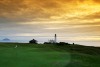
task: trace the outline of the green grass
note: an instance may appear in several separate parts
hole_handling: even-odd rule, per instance
[[[100,67],[100,48],[92,47],[81,46],[77,45],[76,46],[70,45],[72,46],[66,45],[62,46],[52,45],[44,45],[28,44],[12,43],[0,43],[0,67]],[[18,48],[14,48],[16,44],[17,46],[18,44]]]

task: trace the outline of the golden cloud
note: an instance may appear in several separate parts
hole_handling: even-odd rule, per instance
[[[71,17],[73,21],[74,20],[78,19],[78,21],[81,21],[80,18],[83,18],[87,16],[95,13],[100,12],[100,5],[98,4],[99,2],[99,0],[0,0],[0,17],[3,18],[10,19],[16,21],[27,21],[42,20],[69,20],[69,22]],[[91,15],[96,18],[96,15],[94,16],[95,15]]]

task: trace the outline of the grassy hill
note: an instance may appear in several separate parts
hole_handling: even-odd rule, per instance
[[[76,45],[65,45],[61,46],[53,45],[42,45],[30,44],[12,43],[0,43],[0,67],[100,67],[100,48],[98,47],[91,47]],[[15,48],[16,44],[19,47]]]

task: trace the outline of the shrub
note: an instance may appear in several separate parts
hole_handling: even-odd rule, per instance
[[[36,42],[38,41],[34,39],[32,39],[34,40],[30,40],[29,43],[39,44]]]
[[[64,42],[60,42],[56,44],[60,46],[66,45],[70,45],[68,43]]]

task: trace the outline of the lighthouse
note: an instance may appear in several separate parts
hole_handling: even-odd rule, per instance
[[[54,39],[56,44],[57,42],[57,36],[56,33],[54,38],[56,39]]]

